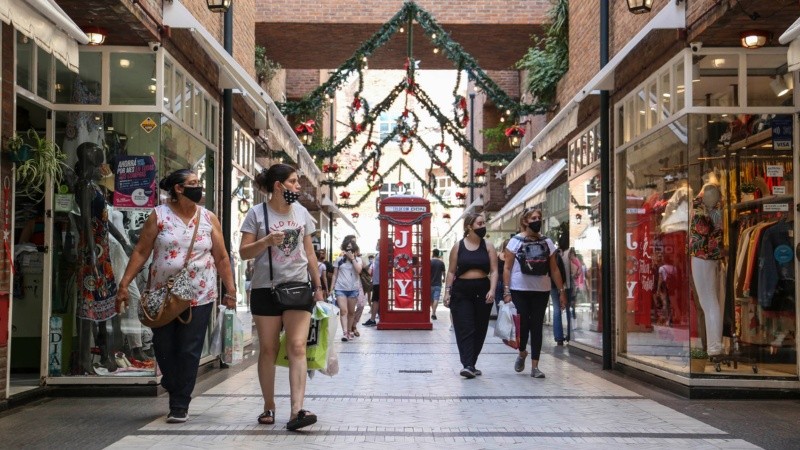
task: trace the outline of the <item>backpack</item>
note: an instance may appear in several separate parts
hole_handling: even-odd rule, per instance
[[[520,238],[515,236],[514,239],[520,239],[522,242],[515,255],[515,259],[519,262],[521,273],[527,275],[542,276],[549,275],[550,267],[549,260],[550,254],[550,250],[548,245],[546,239],[533,240],[525,238]]]

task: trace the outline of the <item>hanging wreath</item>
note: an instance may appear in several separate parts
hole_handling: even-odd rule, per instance
[[[413,140],[412,138],[416,136],[419,124],[419,117],[412,111],[405,109],[402,114],[397,120],[396,132],[400,139],[400,150],[403,155],[407,155],[413,150]]]
[[[466,98],[460,95],[456,95],[454,103],[454,121],[462,128],[466,128],[469,122],[469,114],[467,110],[467,105]]]
[[[446,158],[442,158],[439,154],[434,151],[428,153],[433,163],[442,167],[448,165],[452,159],[452,149],[446,144],[443,142],[434,146],[441,152],[446,154]]]
[[[247,199],[241,198],[238,203],[238,209],[240,213],[246,213],[249,211],[250,207],[249,201]]]
[[[354,98],[349,111],[349,120],[350,128],[357,133],[363,132],[368,122],[370,109],[367,100],[356,96]]]
[[[393,266],[394,270],[400,273],[405,273],[409,271],[412,267],[412,259],[410,255],[403,253],[404,254],[399,254],[394,258],[393,262]]]

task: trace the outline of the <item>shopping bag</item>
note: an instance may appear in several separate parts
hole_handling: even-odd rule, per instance
[[[338,361],[338,353],[336,345],[328,345],[326,360],[326,367],[318,370],[325,375],[332,376],[337,375],[339,370]],[[339,310],[335,305],[318,303],[321,307],[325,309],[328,317],[328,337],[336,336],[339,323]]]
[[[329,319],[325,310],[320,306],[320,302],[317,302],[312,313],[311,322],[308,335],[306,349],[307,370],[325,369],[326,365],[326,358],[329,339],[328,327]],[[285,367],[289,367],[289,363],[285,331],[280,334],[280,345],[278,354],[276,358],[276,365]]]
[[[215,356],[222,355],[223,347],[223,325],[225,310],[228,308],[224,305],[218,305],[219,311],[215,325],[212,332],[212,339],[209,350],[210,354]]]
[[[224,333],[222,362],[228,365],[235,365],[241,363],[243,359],[244,340],[243,337],[244,333],[242,323],[234,309],[226,309],[224,313],[223,326]]]
[[[511,341],[515,340],[515,329],[513,315],[516,314],[516,309],[513,303],[501,303],[499,311],[498,310],[495,326],[494,336],[499,338],[504,341]]]
[[[520,349],[520,314],[513,314],[512,317],[514,324],[514,339],[510,340],[504,340],[503,342],[508,346],[514,349]]]

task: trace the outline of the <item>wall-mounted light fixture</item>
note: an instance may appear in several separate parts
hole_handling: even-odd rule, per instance
[[[102,45],[107,37],[107,30],[100,27],[92,26],[82,28],[88,39],[89,40],[88,45]]]
[[[652,8],[653,0],[627,0],[628,9],[630,13],[636,14],[640,14],[649,13]]]
[[[748,49],[756,49],[764,46],[768,42],[771,37],[771,33],[767,31],[761,30],[748,30],[740,34],[741,46]]]

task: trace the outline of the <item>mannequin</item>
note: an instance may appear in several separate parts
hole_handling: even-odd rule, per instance
[[[80,205],[81,215],[77,223],[80,239],[78,269],[78,295],[77,316],[79,320],[79,340],[83,373],[102,373],[102,369],[112,372],[118,369],[114,359],[115,345],[114,333],[109,327],[111,320],[116,316],[115,305],[117,287],[111,263],[108,240],[109,236],[108,211],[105,198],[97,183],[100,178],[99,168],[103,159],[103,148],[92,142],[85,142],[77,147],[77,162],[75,168],[77,179],[75,187],[76,197]],[[101,368],[95,368],[92,363],[91,342],[93,337],[96,346],[100,348]]]
[[[721,204],[722,200],[719,185],[712,183],[707,183],[702,187],[700,192],[694,200],[694,212],[690,226],[689,251],[691,256],[691,268],[698,299],[705,316],[707,352],[710,357],[722,355],[723,349],[722,340],[724,295],[720,295],[720,265],[723,258],[723,241]]]

